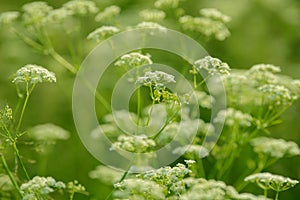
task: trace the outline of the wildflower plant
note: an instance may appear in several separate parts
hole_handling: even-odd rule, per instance
[[[120,2],[110,5],[106,2],[87,0],[70,0],[57,8],[44,1],[28,2],[17,11],[7,11],[0,14],[0,28],[13,33],[28,46],[44,56],[52,59],[53,68],[51,70],[35,64],[28,64],[16,71],[11,77],[11,81],[16,87],[18,102],[15,108],[10,101],[0,109],[0,155],[1,159],[0,172],[0,198],[45,200],[46,199],[74,199],[75,194],[89,195],[88,188],[76,181],[57,181],[51,176],[45,176],[29,169],[30,163],[25,162],[28,152],[19,148],[19,144],[29,144],[34,147],[40,158],[48,158],[55,150],[55,143],[64,142],[72,138],[72,132],[52,123],[38,124],[30,128],[26,127],[23,119],[31,96],[36,88],[48,83],[63,82],[65,78],[81,78],[90,68],[84,69],[85,59],[92,45],[108,45],[104,59],[98,62],[99,66],[107,61],[106,57],[117,56],[109,64],[110,68],[102,71],[105,75],[113,71],[106,79],[98,79],[99,84],[94,90],[91,86],[92,81],[83,78],[88,94],[94,94],[97,106],[93,107],[98,121],[101,125],[94,126],[86,135],[92,139],[92,149],[107,149],[106,153],[113,153],[120,156],[118,162],[129,161],[124,172],[113,169],[104,162],[85,175],[92,180],[99,180],[112,190],[107,198],[120,199],[189,199],[210,200],[214,199],[251,200],[274,198],[279,200],[279,193],[297,186],[298,180],[269,173],[270,167],[282,158],[290,158],[300,154],[298,143],[278,138],[273,138],[271,127],[281,123],[283,113],[299,100],[300,92],[300,80],[282,75],[280,67],[272,64],[255,64],[247,70],[238,70],[231,68],[229,63],[208,55],[194,55],[195,49],[190,49],[180,40],[164,46],[175,46],[181,50],[188,49],[187,54],[181,54],[182,60],[170,59],[168,53],[143,46],[156,36],[167,39],[171,28],[188,35],[198,42],[224,41],[231,35],[229,25],[232,17],[215,8],[201,8],[192,14],[186,7],[188,1],[172,0],[157,0],[148,8],[134,7],[133,21],[127,20],[128,8]],[[112,106],[114,91],[111,86],[106,86],[106,82],[114,82],[125,77],[126,83],[133,88],[132,96],[127,105],[128,110],[119,109],[122,103]],[[131,48],[127,51],[123,50],[135,43],[126,39],[118,42],[126,45],[119,48],[112,38],[122,37],[123,31],[128,32],[136,30],[141,32],[136,38],[143,48]],[[263,197],[259,194],[246,193],[249,181],[255,183],[264,190]],[[158,166],[161,160],[168,159],[166,155],[159,155],[165,150],[176,158],[169,166]],[[182,77],[167,68],[159,68],[155,64],[161,60],[172,63],[171,69],[176,69]],[[223,86],[227,95],[222,95],[217,86]],[[109,144],[98,143],[104,138],[110,140]],[[217,105],[220,99],[225,100],[227,105]],[[277,194],[268,193],[269,190],[274,190]],[[77,96],[73,98],[85,98],[86,96]],[[101,157],[101,151],[95,158]],[[213,89],[209,87],[213,83]]]

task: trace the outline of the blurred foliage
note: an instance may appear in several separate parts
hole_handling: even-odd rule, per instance
[[[70,139],[66,141],[58,141],[54,149],[45,157],[25,150],[31,145],[24,142],[20,147],[25,159],[34,161],[26,164],[29,170],[30,175],[46,176],[50,175],[66,182],[76,179],[87,188],[92,197],[105,197],[110,193],[111,188],[97,180],[90,179],[88,174],[100,163],[90,155],[82,144],[75,130],[72,116],[71,99],[74,76],[63,69],[52,59],[30,48],[6,29],[0,28],[0,103],[1,107],[7,103],[12,106],[16,104],[16,95],[15,88],[9,78],[17,69],[28,63],[35,63],[46,66],[57,74],[57,82],[55,86],[46,84],[42,87],[37,87],[31,98],[28,107],[28,111],[25,115],[24,127],[30,128],[36,125],[48,122],[59,125],[71,133]],[[182,4],[184,9],[189,11],[190,15],[197,15],[200,8],[216,8],[228,15],[233,19],[229,23],[230,37],[221,42],[211,39],[200,38],[200,42],[211,55],[225,61],[233,68],[247,69],[254,64],[261,63],[271,63],[281,67],[284,74],[289,75],[294,78],[300,78],[300,0],[294,0],[184,0]],[[122,0],[94,0],[101,9],[113,4],[120,6],[122,10],[122,16],[119,20],[119,24],[133,25],[143,20],[138,15],[139,10],[152,7],[154,1]],[[273,127],[270,131],[276,137],[281,137],[287,140],[293,140],[300,145],[300,125],[299,120],[300,102],[288,110],[283,116],[283,124]],[[271,167],[272,171],[300,179],[300,157],[285,160]],[[32,1],[28,0],[0,0],[0,12],[12,10],[19,10],[22,5]],[[281,199],[297,199],[300,195],[300,185],[293,189],[282,194]],[[86,35],[97,27],[97,23],[92,21],[84,21]],[[48,3],[55,7],[61,6],[67,0],[52,0]],[[170,27],[176,28],[173,20],[169,19],[165,22]],[[254,186],[249,185],[245,191],[258,191]],[[83,51],[87,54],[93,47],[92,43]],[[240,174],[241,170],[237,162],[235,173]],[[67,47],[59,46],[60,51],[65,52]],[[56,35],[62,42],[65,38]],[[78,195],[79,200],[87,197]],[[176,64],[176,59],[169,65]]]

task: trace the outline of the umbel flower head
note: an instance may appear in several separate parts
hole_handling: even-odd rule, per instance
[[[144,65],[148,65],[153,63],[149,55],[144,55],[140,53],[136,52],[131,52],[133,53],[126,54],[122,56],[121,57],[118,61],[115,62],[115,66],[123,67],[127,69],[128,67],[131,68],[138,67]]]
[[[164,86],[170,83],[176,83],[175,78],[173,75],[160,71],[155,71],[153,72],[149,71],[144,74],[144,76],[138,77],[138,78],[136,82],[137,84],[141,84],[147,86],[163,87]]]
[[[134,135],[130,136],[122,135],[118,137],[117,142],[113,143],[111,150],[121,149],[129,152],[140,153],[144,153],[152,151],[153,149],[156,145],[155,141],[149,138],[145,135]]]
[[[28,3],[24,5],[23,6],[22,8],[24,12],[23,16],[23,21],[25,25],[34,26],[38,27],[41,26],[45,25],[45,19],[48,14],[48,13],[54,9],[45,2],[41,1],[38,1],[34,2]]]
[[[214,58],[210,56],[207,56],[202,59],[200,59],[194,62],[194,64],[198,71],[203,70],[205,70],[209,75],[213,75],[218,73],[220,74],[227,75],[229,74],[231,69],[230,68],[227,63],[223,62],[217,58]]]
[[[154,4],[155,7],[161,9],[170,9],[174,8],[173,9],[178,7],[179,4],[179,0],[157,0]]]
[[[16,84],[21,83],[26,83],[34,85],[38,83],[50,82],[56,82],[56,78],[54,73],[49,71],[46,69],[40,66],[33,64],[28,64],[18,70],[13,76],[13,78],[12,82]]]
[[[293,156],[300,155],[300,150],[298,146],[295,142],[290,141],[286,141],[282,139],[278,139],[265,137],[259,137],[251,140],[250,143],[253,147],[255,152],[259,154],[264,154],[270,156],[270,157],[281,158],[285,156]]]
[[[61,8],[55,9],[50,11],[45,19],[46,22],[49,23],[61,23],[67,18],[73,14],[72,11],[69,10],[63,7]]]
[[[237,124],[242,127],[250,127],[253,121],[253,120],[252,116],[246,113],[241,112],[243,111],[236,110],[232,108],[229,108],[225,110],[222,110],[218,113],[216,117],[213,121],[216,123],[221,123],[225,118],[225,125],[229,126],[229,127],[234,125]]]
[[[211,8],[206,8],[199,11],[202,16],[200,17],[193,17],[188,15],[182,16],[179,20],[179,22],[185,30],[198,32],[207,37],[214,37],[218,40],[223,40],[230,36],[230,32],[227,27],[226,24],[229,20],[230,22],[230,17],[220,12],[219,10]]]
[[[158,21],[163,20],[166,16],[165,12],[160,10],[154,9],[147,9],[140,11],[139,15],[146,21]]]
[[[0,109],[0,128],[5,127],[10,124],[13,118],[13,112],[11,108],[7,105],[2,109]]]
[[[261,188],[264,190],[272,189],[273,190],[278,192],[283,191],[289,189],[293,187],[297,184],[299,183],[299,181],[290,179],[291,178],[284,177],[279,175],[275,175],[267,172],[263,173],[257,173],[246,177],[244,180],[247,181],[255,183]]]
[[[39,194],[46,195],[55,191],[56,190],[63,189],[66,187],[64,183],[59,181],[56,181],[54,178],[50,177],[42,177],[36,176],[31,180],[27,182],[22,184],[20,187],[21,192],[23,195],[24,196],[23,199],[36,199],[36,198],[41,195]]]
[[[100,22],[104,22],[115,17],[119,15],[121,11],[121,8],[117,6],[113,5],[108,7],[107,7],[101,12],[96,15],[95,20],[95,21]]]
[[[63,5],[62,7],[67,10],[71,11],[73,15],[77,15],[82,16],[97,13],[99,9],[97,7],[95,3],[95,2],[88,0],[71,0],[64,4]]]
[[[7,25],[12,23],[16,21],[20,15],[20,13],[16,11],[7,11],[9,12],[4,12],[0,14],[0,25]]]
[[[120,30],[120,29],[114,26],[100,26],[102,27],[98,28],[92,32],[87,36],[87,39],[92,39],[97,41],[98,42],[99,42],[106,39],[115,34],[121,31]]]
[[[285,86],[279,85],[270,84],[266,84],[261,86],[257,89],[260,91],[265,95],[270,102],[271,103],[273,103],[278,106],[281,105],[285,105],[290,103],[296,99],[297,99],[297,97],[292,95],[291,91],[287,88]]]

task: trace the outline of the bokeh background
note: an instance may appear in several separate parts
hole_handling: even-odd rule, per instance
[[[38,86],[31,97],[25,117],[23,128],[29,128],[37,124],[50,122],[61,126],[71,132],[71,137],[68,141],[58,142],[49,154],[47,160],[30,150],[25,144],[20,147],[24,153],[24,157],[29,160],[35,160],[35,162],[26,162],[30,175],[52,176],[59,180],[69,181],[76,179],[85,186],[92,197],[105,198],[112,188],[96,180],[89,179],[88,173],[101,163],[90,155],[80,141],[75,129],[72,116],[72,87],[74,76],[62,68],[50,58],[30,48],[5,28],[0,27],[0,106],[8,104],[14,108],[17,99],[15,88],[9,78],[16,70],[28,63],[35,63],[46,67],[57,74],[57,84],[47,84]],[[224,41],[218,41],[213,39],[200,41],[210,55],[217,57],[226,62],[233,68],[246,69],[257,63],[271,63],[281,67],[283,74],[300,79],[300,0],[295,0],[186,0],[182,2],[184,9],[191,15],[197,15],[200,8],[207,8],[214,7],[229,15],[232,19],[228,26],[232,35]],[[283,115],[283,123],[270,129],[272,136],[294,141],[300,145],[300,103],[298,102]],[[120,6],[122,10],[122,16],[118,21],[127,25],[132,25],[142,20],[137,13],[139,9],[152,7],[154,1],[128,0],[94,0],[100,9],[113,4]],[[282,159],[267,170],[300,180],[300,156],[293,158]],[[20,9],[22,5],[32,1],[28,0],[0,0],[0,12]],[[297,199],[300,195],[300,185],[288,191],[281,193],[281,199]],[[97,27],[97,22],[86,20],[85,30],[86,35]],[[48,0],[49,4],[54,7],[61,6],[67,0]],[[88,43],[84,51],[86,55],[96,45]],[[244,189],[259,194],[260,191],[249,186]],[[59,40],[64,41],[64,35],[55,35]],[[170,28],[174,22],[171,20],[166,22]],[[63,52],[66,47],[60,45],[59,49]],[[86,197],[78,195],[77,199],[85,199]]]

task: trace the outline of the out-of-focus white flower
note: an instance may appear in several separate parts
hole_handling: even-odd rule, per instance
[[[95,21],[100,22],[104,22],[119,15],[121,11],[121,8],[117,6],[113,5],[108,7],[107,7],[101,12],[96,15],[95,20]]]
[[[72,12],[72,15],[77,15],[82,16],[97,13],[99,9],[97,7],[95,3],[95,2],[88,0],[73,0],[69,1],[62,6],[63,8]]]
[[[230,126],[232,126],[236,124],[242,127],[250,127],[252,124],[253,120],[252,116],[246,113],[241,112],[243,111],[236,110],[232,108],[229,108],[225,110],[222,110],[218,113],[216,117],[213,121],[216,123],[223,122],[225,118],[225,125]]]
[[[158,21],[163,20],[166,16],[165,12],[160,10],[154,9],[147,9],[140,11],[139,14],[145,21]]]
[[[149,55],[144,55],[140,53],[135,52],[131,52],[133,53],[126,54],[122,56],[121,57],[118,61],[115,62],[115,66],[123,67],[128,68],[128,67],[132,68],[144,65],[152,64],[153,63]]]
[[[161,9],[172,9],[177,8],[179,4],[179,0],[157,0],[154,4],[155,7]]]
[[[259,137],[251,140],[250,144],[253,146],[255,152],[259,154],[265,154],[272,157],[281,158],[285,156],[293,156],[300,155],[300,150],[298,146],[295,142],[290,141],[286,141],[282,139],[278,139],[265,137]]]
[[[49,13],[49,12],[53,10],[53,8],[52,7],[48,5],[48,3],[41,1],[38,1],[34,2],[28,3],[22,6],[22,8],[24,12],[22,17],[23,19],[24,24],[30,27],[33,26],[37,27],[44,26],[46,21],[47,20],[45,20]]]
[[[111,148],[111,150],[124,150],[130,152],[138,153],[142,153],[151,152],[156,145],[155,141],[149,138],[145,135],[134,135],[130,136],[122,135],[120,136],[119,136],[116,142],[114,142]]]
[[[20,13],[16,11],[10,11],[6,12],[0,13],[0,25],[7,25],[12,23],[16,21],[20,15]]]
[[[87,36],[87,39],[92,39],[97,41],[98,42],[99,42],[106,39],[115,34],[121,31],[120,30],[120,29],[114,26],[103,26],[99,28],[98,28],[92,32]]]

